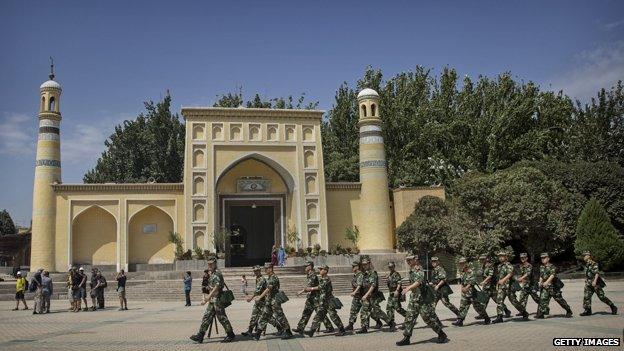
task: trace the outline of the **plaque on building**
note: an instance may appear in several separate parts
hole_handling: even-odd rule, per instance
[[[237,192],[268,192],[270,188],[270,180],[265,179],[258,177],[245,177],[237,180]]]

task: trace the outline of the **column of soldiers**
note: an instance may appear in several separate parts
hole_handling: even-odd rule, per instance
[[[557,269],[550,261],[549,253],[542,253],[538,282],[532,279],[532,268],[526,253],[521,253],[516,276],[509,260],[510,253],[501,251],[497,253],[499,263],[496,267],[486,255],[479,256],[479,263],[474,267],[469,266],[467,258],[461,257],[458,261],[458,274],[461,297],[459,309],[450,302],[449,295],[453,293],[446,274],[437,257],[431,257],[431,278],[429,280],[417,255],[410,255],[405,258],[409,268],[406,284],[397,271],[393,262],[388,263],[389,274],[386,278],[389,291],[385,313],[379,303],[385,299],[379,287],[379,275],[371,266],[370,258],[364,257],[352,264],[352,298],[348,326],[344,326],[337,312],[343,305],[334,295],[327,264],[319,267],[318,276],[311,261],[306,262],[307,284],[297,295],[306,294],[306,299],[301,318],[294,332],[311,337],[325,324],[326,332],[338,331],[336,335],[340,337],[353,330],[359,313],[361,327],[356,334],[368,333],[371,318],[377,322],[377,327],[381,328],[384,321],[391,331],[396,330],[395,312],[404,316],[403,339],[397,342],[398,346],[409,345],[413,329],[419,316],[437,335],[437,343],[447,343],[448,338],[436,313],[436,305],[440,301],[458,317],[453,325],[462,327],[471,304],[478,314],[475,318],[484,320],[484,324],[499,323],[512,315],[505,304],[505,298],[517,309],[523,320],[529,319],[526,307],[529,295],[538,304],[536,319],[543,319],[549,312],[549,302],[552,297],[566,312],[565,317],[572,318],[572,310],[563,297],[561,290],[563,284],[557,276]],[[267,324],[272,324],[278,331],[277,335],[286,340],[294,335],[280,305],[288,300],[280,288],[279,279],[274,273],[272,264],[265,267],[266,278],[262,276],[260,266],[252,268],[256,279],[256,285],[253,295],[247,298],[247,302],[254,301],[248,330],[241,334],[258,340],[265,333]],[[220,298],[226,285],[222,275],[216,268],[216,260],[209,260],[209,293],[207,297],[208,305],[198,332],[190,338],[201,344],[207,331],[212,329],[213,321],[218,320],[228,334],[222,342],[234,341],[233,331]],[[605,283],[600,275],[597,263],[593,261],[590,252],[584,252],[585,267],[585,284],[582,316],[592,315],[591,298],[595,292],[600,300],[609,306],[613,315],[617,314],[617,307],[604,294]],[[496,318],[492,321],[485,310],[491,298],[496,304]],[[401,304],[409,293],[407,309],[403,309]],[[304,329],[315,312],[310,329]]]

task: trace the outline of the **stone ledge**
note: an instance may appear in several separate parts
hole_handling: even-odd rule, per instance
[[[58,192],[69,191],[87,192],[90,191],[102,191],[125,190],[159,190],[180,191],[184,190],[184,183],[110,183],[98,184],[53,184],[52,186],[54,190]]]
[[[293,118],[301,118],[316,119],[320,120],[325,111],[321,110],[287,109],[242,108],[207,107],[182,107],[181,112],[185,119],[196,117],[270,117]]]

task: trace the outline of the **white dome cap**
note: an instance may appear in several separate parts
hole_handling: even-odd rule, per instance
[[[369,98],[373,97],[378,99],[379,95],[375,90],[369,88],[365,88],[358,93],[357,97],[358,99]]]
[[[40,89],[53,89],[62,90],[61,87],[61,85],[57,82],[53,80],[49,80],[40,85]]]

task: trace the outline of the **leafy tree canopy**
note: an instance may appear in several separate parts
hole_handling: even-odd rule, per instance
[[[611,223],[608,215],[603,206],[595,199],[591,199],[586,204],[578,220],[576,231],[577,236],[574,245],[576,254],[581,255],[583,251],[589,250],[596,261],[599,262],[604,270],[608,270],[621,264],[624,260],[624,241],[619,236]]]
[[[9,213],[6,209],[5,209],[0,212],[0,235],[13,234],[15,234],[17,231],[13,221]]]

